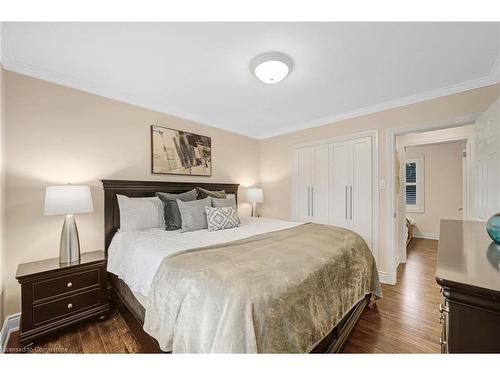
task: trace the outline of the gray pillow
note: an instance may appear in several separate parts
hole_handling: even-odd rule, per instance
[[[178,194],[158,192],[156,194],[164,204],[164,212],[165,218],[166,230],[176,230],[181,228],[181,215],[179,211],[177,200],[186,201],[195,201],[197,198],[197,193],[195,188],[187,192]]]
[[[212,198],[212,207],[220,208],[221,207],[231,207],[236,210],[236,201],[235,197],[231,197],[231,198],[222,199],[218,198]]]
[[[216,191],[212,191],[199,187],[196,188],[198,195],[199,199],[202,199],[207,197],[218,198],[226,198],[226,195],[225,190]]]
[[[209,197],[200,200],[184,202],[180,200],[177,200],[178,207],[180,212],[182,224],[181,227],[181,232],[186,232],[199,230],[208,228],[206,211],[206,207],[211,207],[211,198]]]

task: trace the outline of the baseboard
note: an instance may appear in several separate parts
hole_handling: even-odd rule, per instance
[[[439,240],[439,234],[432,233],[426,232],[415,232],[413,235],[414,238],[430,239],[435,240]]]
[[[383,271],[379,271],[379,278],[380,282],[386,284],[395,285],[396,282],[395,277],[391,277],[387,272]]]
[[[11,333],[19,330],[21,313],[11,315],[7,316],[3,324],[2,328],[0,332],[0,353],[4,353],[8,343]]]

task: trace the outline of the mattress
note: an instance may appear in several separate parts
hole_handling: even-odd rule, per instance
[[[154,229],[120,232],[115,234],[108,250],[108,261],[107,270],[117,276],[126,283],[137,299],[144,307],[147,305],[146,300],[154,277],[164,258],[175,253],[191,249],[239,240],[257,235],[290,228],[300,225],[302,223],[263,218],[246,217],[241,219],[241,225],[236,228],[218,231],[201,230],[192,232],[168,231],[161,229]]]

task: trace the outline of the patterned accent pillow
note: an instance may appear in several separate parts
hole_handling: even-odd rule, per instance
[[[208,228],[209,231],[215,231],[233,228],[238,227],[240,223],[240,220],[236,211],[233,207],[206,207],[207,218]]]

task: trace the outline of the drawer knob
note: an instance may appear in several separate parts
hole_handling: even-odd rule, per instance
[[[71,309],[73,306],[72,302],[71,304],[70,302],[67,306],[68,309]]]
[[[68,282],[67,285],[68,288],[71,288],[73,286],[72,282]]]

